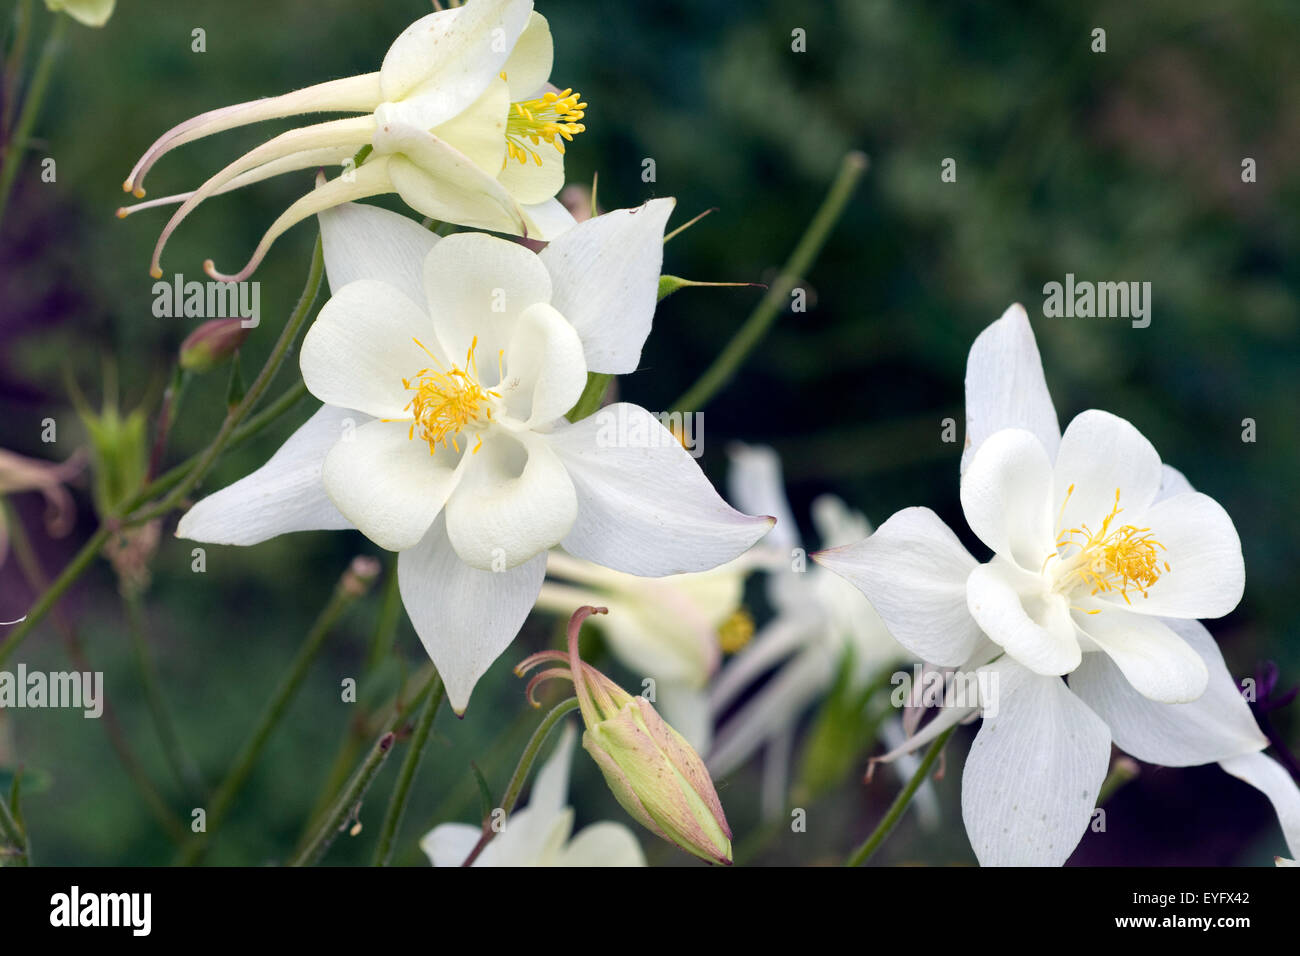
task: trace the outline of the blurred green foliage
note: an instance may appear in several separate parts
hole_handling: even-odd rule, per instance
[[[809,278],[809,311],[783,317],[737,380],[707,409],[704,466],[720,484],[728,440],[773,443],[784,457],[796,515],[821,491],[835,491],[878,523],[899,507],[927,503],[958,529],[957,446],[940,441],[943,418],[960,418],[965,354],[977,332],[1015,300],[1028,307],[1061,418],[1098,405],[1132,420],[1195,485],[1221,500],[1235,520],[1246,552],[1247,590],[1241,609],[1213,627],[1237,676],[1269,657],[1281,663],[1284,684],[1300,681],[1300,621],[1292,605],[1300,525],[1297,350],[1300,58],[1294,4],[1279,0],[1227,7],[1208,1],[981,4],[871,0],[619,3],[538,0],[556,39],[555,81],[583,91],[588,129],[567,152],[570,182],[587,183],[598,170],[605,209],[674,194],[680,222],[711,206],[720,210],[669,244],[664,271],[698,280],[763,281],[790,251],[847,149],[868,151],[873,168]],[[361,5],[337,0],[124,1],[105,30],[71,29],[31,154],[0,232],[0,447],[61,460],[80,442],[62,375],[70,371],[97,405],[105,355],[117,364],[124,408],[158,396],[191,321],[153,317],[148,258],[165,213],[115,220],[121,181],[140,152],[166,128],[203,110],[377,68],[390,39],[429,6],[420,0]],[[374,549],[357,534],[300,534],[248,549],[209,547],[205,574],[191,572],[190,544],[165,534],[154,563],[148,629],[179,731],[211,784],[220,776],[351,555]],[[37,863],[166,863],[170,847],[113,756],[103,729],[68,711],[5,716],[0,754],[52,779],[25,807]],[[344,619],[215,843],[212,862],[255,864],[285,857],[313,805],[350,715],[338,682],[359,673],[380,604],[379,587]],[[1281,846],[1261,800],[1242,785],[1197,771],[1163,771],[1120,792],[1108,835],[1088,835],[1080,852],[1090,861],[1222,863],[1264,859]],[[440,716],[411,807],[401,861],[418,862],[413,841],[436,819],[477,817],[471,759],[499,791],[536,719],[508,668],[554,635],[539,614],[479,687],[465,721]],[[639,371],[619,381],[621,394],[652,409],[666,407],[705,368],[759,297],[756,289],[689,289],[663,302]],[[64,605],[96,667],[107,672],[108,701],[153,778],[188,822],[152,735],[112,577],[103,561]],[[163,269],[198,278],[203,259],[241,263],[272,218],[310,183],[304,172],[208,202],[170,242]],[[860,756],[848,778],[813,806],[806,836],[773,840],[761,861],[836,861],[873,826],[898,786],[884,775],[863,787]],[[1138,331],[1123,320],[1044,318],[1041,287],[1065,277],[1152,282],[1152,326]],[[263,324],[245,347],[244,368],[258,368],[300,288],[314,235],[303,225],[282,238],[261,270]],[[151,196],[190,188],[279,125],[214,136],[168,156],[151,175]],[[958,773],[940,782],[946,826],[924,835],[906,820],[880,861],[971,862],[957,806]],[[171,442],[171,461],[201,449],[223,416],[226,379],[217,373],[191,385]],[[286,420],[221,461],[203,488],[220,488],[260,464],[311,410],[306,401]],[[589,761],[574,761],[579,820],[622,817]],[[749,777],[718,782],[741,840],[757,826]],[[22,653],[30,667],[67,667],[58,629],[46,623]],[[1,572],[8,610],[29,600],[12,561]],[[365,835],[335,845],[330,862],[368,860]],[[404,617],[396,647],[412,669],[424,656]],[[378,783],[362,817],[376,831],[392,772]],[[71,553],[68,541],[39,544],[49,573]],[[38,439],[46,415],[61,423],[54,449]],[[57,182],[40,183],[37,156],[57,160]],[[684,860],[645,838],[653,863]],[[1300,743],[1300,720],[1280,714],[1282,733]],[[38,537],[39,502],[18,505]],[[1107,52],[1090,52],[1092,28],[1106,29]],[[1242,183],[1242,158],[1257,161],[1258,182]],[[956,183],[939,181],[943,159],[956,159]],[[191,53],[191,30],[206,30],[206,53]],[[1258,441],[1242,443],[1244,418],[1257,421]],[[645,157],[655,159],[657,182],[641,181]],[[791,51],[794,29],[806,30],[806,52]],[[298,374],[291,360],[273,394]]]

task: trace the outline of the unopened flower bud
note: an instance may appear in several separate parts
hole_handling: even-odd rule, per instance
[[[181,344],[179,362],[183,369],[198,373],[205,372],[224,363],[239,349],[251,333],[251,329],[243,326],[240,318],[226,318],[207,321],[195,328]]]
[[[713,783],[702,759],[686,740],[662,719],[647,699],[629,694],[578,656],[578,634],[582,621],[591,613],[608,613],[604,608],[581,607],[569,621],[569,652],[545,651],[531,656],[515,669],[520,675],[544,662],[553,661],[561,665],[540,672],[528,686],[529,701],[537,684],[549,678],[568,678],[573,682],[586,727],[582,744],[598,765],[615,797],[628,813],[651,832],[710,863],[731,864],[731,833]]]

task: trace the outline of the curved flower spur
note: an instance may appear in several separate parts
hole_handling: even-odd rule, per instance
[[[739,556],[768,531],[774,519],[744,515],[726,504],[679,441],[647,410],[622,402],[572,424],[565,417],[583,391],[589,372],[623,374],[636,369],[657,301],[665,224],[675,202],[660,198],[636,209],[615,211],[580,223],[537,254],[518,243],[474,232],[440,238],[396,213],[352,203],[320,215],[327,276],[333,293],[304,338],[300,362],[306,388],[325,404],[260,470],[197,503],[179,522],[178,536],[215,543],[250,545],[292,530],[357,528],[380,547],[399,553],[398,574],[403,602],[457,712],[464,712],[476,681],[515,637],[540,592],[549,548],[561,544],[570,554],[630,574],[655,577],[716,567]]]
[[[180,204],[157,241],[150,268],[155,278],[162,276],[160,257],[175,228],[205,199],[287,172],[321,166],[343,166],[342,174],[297,200],[272,224],[243,268],[231,274],[219,272],[210,259],[203,265],[208,275],[223,282],[248,279],[280,234],[302,220],[343,202],[395,192],[413,209],[435,220],[547,241],[573,225],[573,216],[554,198],[564,182],[564,144],[582,131],[585,106],[578,94],[549,86],[554,47],[546,19],[532,10],[532,0],[470,0],[463,6],[426,15],[408,27],[390,47],[378,72],[330,81],[282,95],[209,111],[176,126],[157,140],[143,155],[123,184],[124,190],[143,198],[145,176],[157,161],[173,149],[215,133],[258,122],[316,112],[364,113],[369,115],[327,121],[282,133],[231,163],[196,190],[121,208],[118,217],[156,206]],[[354,168],[354,157],[367,146],[374,151]]]

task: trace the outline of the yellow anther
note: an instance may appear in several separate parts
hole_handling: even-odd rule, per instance
[[[461,431],[468,426],[491,420],[492,414],[490,400],[501,396],[495,391],[484,389],[479,381],[475,357],[477,340],[475,336],[468,350],[464,368],[455,366],[445,371],[436,356],[417,339],[412,339],[433,361],[436,367],[422,369],[411,379],[402,378],[403,387],[415,393],[405,408],[412,416],[407,438],[414,440],[418,429],[419,437],[427,441],[431,456],[440,444],[445,449],[449,442],[456,452],[461,451],[457,438]],[[483,442],[480,434],[472,452],[477,452]]]
[[[1130,605],[1129,590],[1133,589],[1146,597],[1149,589],[1171,565],[1159,556],[1167,548],[1152,536],[1151,529],[1127,524],[1112,529],[1112,524],[1123,510],[1120,506],[1120,489],[1116,489],[1114,504],[1110,513],[1104,518],[1098,531],[1094,532],[1086,524],[1060,532],[1056,543],[1058,548],[1078,549],[1073,555],[1058,555],[1066,564],[1066,573],[1059,586],[1068,589],[1081,584],[1088,588],[1091,595],[1116,592]],[[1072,484],[1067,492],[1066,502],[1075,488]]]
[[[744,648],[751,640],[755,632],[754,620],[748,611],[742,607],[732,613],[718,627],[719,646],[724,653],[733,654]]]
[[[544,142],[555,147],[561,155],[565,152],[563,141],[572,141],[574,135],[585,131],[585,125],[579,122],[585,115],[586,103],[581,101],[581,97],[569,88],[561,93],[547,92],[540,98],[512,103],[508,113],[506,136],[507,158],[526,164],[530,158],[540,167],[544,162],[536,147]]]

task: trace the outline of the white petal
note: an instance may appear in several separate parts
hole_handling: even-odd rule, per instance
[[[476,337],[485,381],[492,381],[487,371],[497,366],[499,353],[508,347],[522,311],[537,303],[548,303],[551,299],[551,280],[539,257],[520,244],[483,234],[463,233],[445,237],[427,258],[423,272],[429,310],[444,350],[459,363]]]
[[[442,677],[450,704],[458,715],[464,713],[477,680],[512,642],[532,607],[545,574],[545,555],[507,571],[495,572],[472,569],[458,558],[447,538],[444,519],[440,515],[418,546],[401,553],[398,563],[399,585],[403,603],[419,637]]]
[[[757,749],[786,729],[791,728],[815,700],[822,696],[834,679],[835,659],[814,648],[796,656],[768,681],[719,728],[707,764],[711,773],[719,775],[729,774],[744,763]]]
[[[1170,566],[1149,589],[1146,598],[1130,590],[1131,609],[1139,613],[1184,618],[1217,618],[1229,613],[1238,605],[1244,590],[1244,565],[1240,541],[1231,518],[1217,502],[1202,493],[1188,492],[1165,499],[1151,508],[1142,519],[1143,525],[1151,527],[1151,535],[1167,549],[1160,555]],[[1111,594],[1105,597],[1113,603],[1119,603],[1122,599]]]
[[[1084,604],[1089,608],[1102,607],[1099,613],[1091,614],[1074,611],[1074,619],[1079,629],[1112,659],[1135,690],[1148,699],[1166,704],[1181,704],[1196,700],[1205,692],[1209,675],[1205,660],[1186,641],[1158,619],[1090,601]]]
[[[1276,811],[1290,854],[1294,857],[1300,856],[1300,789],[1285,768],[1276,761],[1261,753],[1252,753],[1231,758],[1220,762],[1224,770],[1255,787],[1267,796]]]
[[[812,522],[823,548],[832,548],[854,543],[872,534],[872,526],[863,514],[848,507],[844,501],[834,494],[823,494],[812,500],[811,513]]]
[[[433,136],[445,142],[467,157],[484,173],[495,178],[498,174],[506,157],[506,133],[510,102],[509,90],[506,82],[498,78],[491,82],[477,100],[453,118],[434,127],[431,131]]]
[[[374,279],[394,287],[414,303],[422,303],[424,299],[422,276],[423,261],[438,239],[434,233],[409,218],[378,207],[355,203],[346,203],[323,211],[318,216],[321,230],[326,271],[330,288],[335,293],[357,279]]]
[[[386,53],[380,72],[381,89],[385,100],[418,99],[422,110],[420,117],[422,127],[430,128],[457,114],[475,100],[503,68],[516,42],[531,18],[532,0],[476,0],[459,8],[434,13],[418,19],[399,35]]]
[[[576,403],[586,384],[587,370],[581,341],[572,326],[549,304],[539,302],[530,306],[519,315],[505,355],[507,399],[511,415],[534,428],[546,426],[565,415]]]
[[[967,608],[966,579],[977,564],[942,520],[927,508],[907,508],[890,517],[873,535],[856,544],[821,552],[813,558],[860,589],[881,616],[893,637],[908,651],[919,658],[943,666],[958,666],[968,658],[983,636]]]
[[[1052,499],[1052,465],[1042,444],[1032,432],[1019,429],[1008,429],[994,433],[985,440],[971,460],[961,480],[960,493],[963,510],[968,523],[980,540],[997,554],[1013,559],[1022,569],[1040,572],[1044,561],[1054,550]]]
[[[1008,428],[1027,429],[1037,436],[1051,459],[1055,457],[1060,438],[1058,419],[1045,381],[1041,360],[1024,307],[1016,303],[976,338],[969,353],[965,383],[966,405],[966,436],[961,468],[964,473],[972,457],[986,438],[997,431]]]
[[[299,363],[305,384],[311,393],[327,404],[360,410],[376,418],[409,419],[411,414],[404,410],[412,395],[403,380],[412,380],[421,369],[431,365],[433,361],[415,340],[436,351],[432,323],[422,309],[395,288],[377,280],[363,279],[344,286],[327,302],[303,339]]]
[[[1116,504],[1116,491],[1120,492],[1119,506],[1123,509],[1117,524],[1138,523],[1158,494],[1162,479],[1161,462],[1155,448],[1130,422],[1104,411],[1090,410],[1080,413],[1070,424],[1062,437],[1055,464],[1053,518],[1060,514],[1061,529],[1081,528],[1086,523],[1095,534]]]
[[[771,669],[811,642],[825,625],[825,618],[814,612],[808,611],[803,614],[784,614],[777,616],[758,632],[748,646],[735,656],[713,683],[710,693],[710,707],[716,719],[750,686]]]
[[[555,197],[543,202],[519,205],[525,226],[525,235],[532,239],[543,242],[553,241],[576,225],[576,220],[571,212]]]
[[[1262,749],[1268,742],[1259,729],[1213,638],[1198,621],[1165,621],[1205,662],[1209,675],[1205,693],[1190,703],[1168,704],[1152,701],[1137,691],[1106,653],[1086,654],[1080,667],[1069,676],[1070,688],[1110,727],[1115,744],[1136,758],[1157,765],[1175,767],[1199,765]]]
[[[982,866],[1059,866],[1065,862],[1087,829],[1109,763],[1111,734],[1105,724],[1057,678],[1040,676],[1004,659],[986,668],[997,673],[998,715],[984,720],[966,761],[962,783],[962,808],[967,834]]]
[[[1178,470],[1167,464],[1163,464],[1161,485],[1154,504],[1175,495],[1195,491],[1187,478]]]
[[[497,179],[504,189],[521,205],[541,203],[554,197],[565,183],[565,157],[554,145],[543,142],[535,145],[528,142],[527,147],[535,152],[536,158],[530,154],[524,162],[513,158],[498,166]],[[529,229],[530,238],[541,238],[533,234],[533,230]],[[537,157],[542,161],[538,165]]]
[[[446,508],[447,533],[458,555],[469,566],[487,571],[514,568],[559,543],[573,525],[579,503],[564,465],[539,434],[525,433],[515,435],[496,429],[485,433],[482,445],[475,454],[466,452],[464,474]]]
[[[999,560],[975,568],[967,578],[966,589],[969,612],[987,636],[1021,664],[1038,674],[1056,676],[1068,673],[1079,665],[1082,654],[1066,600],[1060,594],[1042,593],[1036,588],[1040,579]]]
[[[402,551],[419,543],[460,479],[460,457],[452,451],[439,448],[436,455],[430,455],[427,443],[418,437],[408,438],[409,424],[397,422],[371,422],[357,429],[350,440],[337,442],[325,459],[322,480],[332,501],[370,540],[389,551]]]
[[[252,545],[287,532],[309,530],[338,530],[353,527],[328,498],[321,477],[323,461],[330,448],[344,436],[345,432],[371,420],[359,412],[324,405],[286,441],[264,466],[231,485],[201,500],[182,516],[176,531],[177,537],[218,544]]]
[[[772,518],[746,516],[727,505],[712,487],[694,459],[657,419],[639,406],[620,403],[605,408],[573,425],[562,424],[546,438],[567,467],[578,496],[578,518],[562,544],[569,553],[614,569],[644,576],[658,576],[711,569],[739,556],[771,528]]]
[[[535,98],[543,90],[551,74],[553,62],[553,43],[547,19],[541,14],[533,11],[524,29],[505,64],[504,68],[512,102]]]
[[[551,242],[539,255],[551,273],[554,286],[553,304],[575,326],[585,345],[589,370],[602,373],[623,374],[637,369],[642,347],[649,333],[658,297],[658,284],[663,258],[663,236],[665,224],[675,205],[674,198],[654,199],[635,209],[621,209],[581,222]]]
[[[765,545],[787,552],[801,545],[798,527],[793,517],[784,487],[781,462],[775,451],[768,446],[746,445],[735,441],[727,449],[730,465],[728,476],[728,500],[744,513],[770,515],[776,519],[776,524],[765,540]]]
[[[434,867],[460,867],[472,851],[482,834],[482,828],[460,823],[445,823],[437,826],[420,840],[420,846]]]
[[[621,824],[610,822],[602,822],[591,825],[580,831],[560,854],[555,865],[569,867],[642,867],[647,865],[644,855],[636,836],[629,828]]]
[[[386,116],[382,110],[376,115],[385,117],[374,137],[375,153],[388,158],[387,174],[393,189],[408,206],[436,220],[515,235],[531,234],[524,211],[496,178],[450,144],[424,129],[406,123],[396,116]]]

